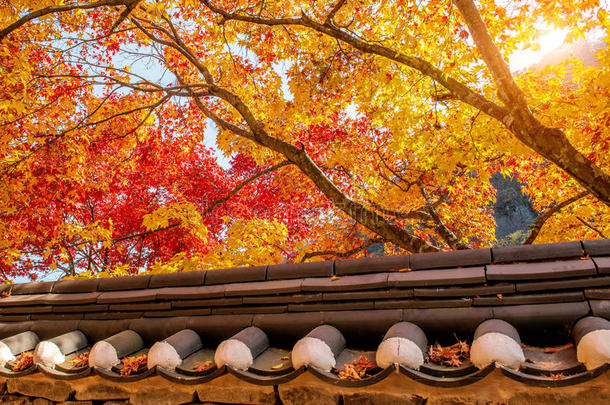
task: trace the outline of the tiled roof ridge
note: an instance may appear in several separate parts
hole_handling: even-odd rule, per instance
[[[144,275],[138,275],[108,278],[67,280],[10,284],[0,285],[0,293],[11,294],[39,294],[150,289],[165,287],[196,286],[265,281],[287,280],[308,277],[327,277],[388,272],[431,270],[479,266],[491,267],[497,269],[494,265],[502,265],[507,263],[556,261],[562,259],[602,256],[610,256],[610,239],[591,240],[502,247],[497,247],[391,256],[370,256],[361,258],[299,263],[288,263],[272,265]]]
[[[34,349],[34,365],[20,372],[0,365],[0,376],[18,379],[37,370],[58,380],[79,379],[92,374],[112,381],[129,382],[155,375],[184,385],[201,384],[229,374],[251,384],[276,386],[309,375],[341,387],[357,387],[375,384],[397,373],[421,384],[449,388],[474,383],[493,373],[495,361],[504,376],[533,386],[556,387],[585,383],[609,370],[610,353],[602,343],[610,337],[610,239],[538,245],[494,248],[404,256],[391,256],[167,274],[141,275],[129,277],[18,284],[8,287],[0,301],[0,356],[10,363],[21,353]],[[464,339],[471,343],[469,362],[458,368],[439,367],[427,360],[426,345],[438,339],[446,342]],[[369,377],[359,380],[341,379],[339,371],[363,355],[376,357],[377,366]],[[148,353],[148,369],[134,375],[122,376],[120,359]],[[78,368],[69,362],[85,350],[90,353],[88,366]],[[568,342],[574,342],[553,352],[524,346],[520,342],[548,347]],[[208,362],[213,366],[205,371],[193,371]]]

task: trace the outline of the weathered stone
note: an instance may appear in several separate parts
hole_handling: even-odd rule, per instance
[[[557,390],[552,389],[545,392],[518,392],[507,401],[507,405],[536,405],[540,404],[549,405],[568,405],[597,404],[610,403],[610,391],[605,387],[595,387],[585,390],[577,389],[567,390]]]
[[[115,383],[100,379],[101,378],[90,377],[78,382],[76,389],[75,399],[81,401],[91,401],[128,400],[131,394],[126,390],[125,390],[121,384]]]
[[[457,396],[455,397],[432,397],[427,400],[426,405],[506,405],[501,401],[497,401],[481,399],[471,397]]]
[[[131,395],[130,400],[131,404],[136,405],[178,405],[190,403],[194,400],[194,393],[188,391],[184,391],[173,389],[151,389],[141,390]]]
[[[260,386],[247,383],[231,375],[225,375],[209,382],[196,387],[197,394],[200,402],[215,402],[233,404],[266,404],[273,405],[276,403],[274,390],[272,386]]]
[[[396,404],[407,405],[422,405],[426,403],[426,399],[416,395],[395,395],[373,392],[369,393],[363,392],[351,394],[343,394],[343,401],[344,405],[392,405]]]
[[[7,385],[8,392],[13,393],[18,393],[29,396],[45,398],[57,402],[66,401],[72,393],[73,391],[70,385],[63,381],[59,380],[54,380],[47,378],[43,378],[39,375],[34,376],[26,376],[8,380]]]
[[[55,402],[42,398],[36,398],[32,400],[32,405],[53,405],[54,403]]]
[[[280,399],[284,405],[314,404],[319,405],[335,405],[339,403],[340,398],[340,394],[336,392],[332,392],[315,386],[292,386],[284,388],[280,384],[279,391]]]
[[[56,405],[93,405],[93,402],[91,401],[66,401],[58,404]]]
[[[30,405],[31,403],[28,398],[23,398],[22,396],[22,398],[11,400],[5,401],[7,400],[2,400],[2,404],[5,405]]]

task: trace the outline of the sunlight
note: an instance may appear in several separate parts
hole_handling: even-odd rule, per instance
[[[543,56],[561,47],[564,43],[567,33],[567,29],[554,29],[548,28],[539,30],[540,34],[537,41],[529,48],[517,51],[510,56],[509,61],[510,69],[514,72],[519,71],[540,62]]]

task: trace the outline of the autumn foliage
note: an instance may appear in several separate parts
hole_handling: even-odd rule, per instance
[[[516,50],[535,49],[542,26],[567,32],[567,42],[607,36],[610,23],[607,10],[595,0],[434,1],[300,0],[169,0],[17,1],[0,4],[0,275],[5,280],[58,272],[61,276],[85,277],[226,267],[358,256],[372,243],[383,242],[389,254],[487,246],[495,242],[493,210],[495,191],[488,179],[495,173],[519,178],[540,216],[528,243],[610,236],[610,117],[608,103],[610,50],[601,45],[592,64],[569,58],[552,65],[530,67],[513,76],[505,62]]]

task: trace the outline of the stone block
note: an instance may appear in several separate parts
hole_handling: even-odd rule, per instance
[[[131,394],[125,389],[123,385],[104,380],[96,377],[89,377],[78,381],[76,385],[76,390],[75,399],[81,401],[98,401],[121,400],[128,400]]]
[[[134,405],[179,405],[193,402],[194,398],[194,393],[191,391],[184,391],[176,389],[158,389],[150,388],[152,389],[141,390],[131,395],[130,399],[130,403]]]
[[[338,405],[341,398],[339,393],[326,390],[318,386],[290,386],[284,387],[280,384],[279,391],[280,399],[284,405],[316,404],[317,405]]]
[[[426,398],[416,395],[407,394],[403,395],[395,395],[383,393],[371,392],[370,393],[364,392],[358,392],[360,393],[348,394],[343,394],[343,405],[392,405],[396,404],[407,405],[422,405],[426,404]]]
[[[64,381],[58,380],[53,380],[49,378],[43,378],[39,375],[27,376],[7,380],[7,388],[9,393],[18,393],[29,396],[43,398],[51,400],[55,402],[61,402],[65,401],[69,398],[73,391],[72,387]]]

